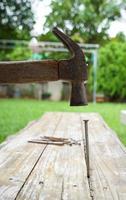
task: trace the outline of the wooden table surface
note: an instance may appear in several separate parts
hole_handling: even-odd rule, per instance
[[[117,137],[114,132],[110,129],[99,115],[95,113],[47,113],[40,119],[31,123],[18,134],[11,139],[2,144],[0,151],[0,200],[86,200],[90,199],[103,200],[101,199],[110,200],[126,200],[126,150]],[[77,140],[81,140],[81,145],[73,145],[71,146],[67,145],[59,146],[55,145],[39,144],[28,143],[28,140],[41,137],[39,136],[50,136],[70,138]],[[83,119],[89,119],[89,138],[90,160],[90,170],[91,176],[89,180],[87,177],[87,171],[85,159],[84,144],[83,140],[84,132]]]

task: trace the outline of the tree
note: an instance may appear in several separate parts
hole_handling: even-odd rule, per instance
[[[102,92],[108,97],[113,100],[122,100],[126,99],[126,42],[111,41],[106,45],[100,49],[99,59],[98,76],[98,91]]]
[[[123,32],[119,32],[119,34],[118,32],[115,38],[115,40],[122,42],[126,42],[126,36]]]
[[[5,0],[0,2],[0,38],[3,39],[29,39],[30,35],[30,31],[32,30],[34,22],[33,15],[31,8],[31,1],[29,0]]]
[[[98,43],[104,40],[108,37],[107,30],[109,29],[110,25],[111,22],[121,17],[121,13],[120,12],[121,8],[125,5],[126,0],[114,1],[116,0],[68,0],[52,0],[51,5],[50,5],[52,9],[51,14],[47,16],[45,24],[46,27],[50,29],[53,26],[57,26],[61,28],[70,35],[72,35],[79,42],[79,38],[83,38],[84,43],[85,42],[94,43]]]

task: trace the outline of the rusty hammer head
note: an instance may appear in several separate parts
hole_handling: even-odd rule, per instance
[[[70,105],[72,106],[76,106],[87,105],[87,101],[85,88],[84,81],[87,80],[87,67],[84,54],[79,45],[72,40],[66,35],[58,29],[56,27],[54,28],[53,29],[53,33],[60,39],[70,52],[72,55],[72,57],[68,60],[60,60],[59,63],[59,78],[63,80],[68,80],[72,82],[71,98]]]

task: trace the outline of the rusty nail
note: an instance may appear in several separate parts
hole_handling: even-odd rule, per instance
[[[87,172],[87,177],[90,178],[90,166],[89,153],[89,143],[88,130],[88,121],[90,120],[82,120],[84,121],[85,135],[85,142],[86,146],[85,150],[86,150],[85,156],[86,160]]]

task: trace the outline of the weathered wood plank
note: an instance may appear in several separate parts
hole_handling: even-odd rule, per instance
[[[81,113],[50,113],[52,114],[47,114],[41,119],[35,122],[25,129],[21,131],[21,133],[4,144],[4,145],[0,150],[0,200],[44,200],[65,199],[72,200],[91,199],[91,195],[96,200],[107,199],[122,200],[126,199],[126,150],[117,137],[98,114]],[[84,153],[83,141],[79,147],[79,145],[67,146],[69,145],[60,146],[35,144],[27,143],[28,140],[45,135],[70,138],[70,137],[76,140],[82,140],[84,135],[83,122],[84,119],[89,119],[89,139],[90,149],[91,177],[88,183],[87,175]]]
[[[36,167],[32,173],[19,194],[15,200],[43,200],[43,199],[48,200],[61,200],[59,199],[77,200],[90,199],[90,194],[88,182],[86,175],[87,175],[83,147],[83,142],[81,146],[77,145],[70,146],[66,145],[62,146],[63,147],[49,145],[43,153],[41,158],[37,164]],[[70,137],[77,140],[82,140],[81,123],[79,115],[70,113],[64,113],[62,119],[59,124],[55,132],[54,136],[70,138]]]
[[[126,149],[121,143],[115,134],[107,125],[103,120],[98,114],[87,114],[86,117],[89,118],[89,133],[90,149],[91,157],[90,155],[91,161],[90,159],[91,165],[91,177],[90,181],[94,199],[100,200],[103,199],[110,200],[108,199],[121,200],[125,200],[126,198]],[[81,114],[81,117],[84,118],[86,114]]]
[[[21,131],[19,135],[18,135],[10,141],[6,142],[3,148],[1,148],[0,153],[0,200],[14,200],[22,187],[24,183],[27,179],[29,175],[34,168],[37,162],[44,150],[46,146],[47,145],[41,145],[31,144],[27,142],[30,138],[36,137],[42,135],[53,135],[53,133],[61,117],[61,113],[56,113],[54,117],[54,113],[50,113],[45,115],[41,119],[35,122]]]

